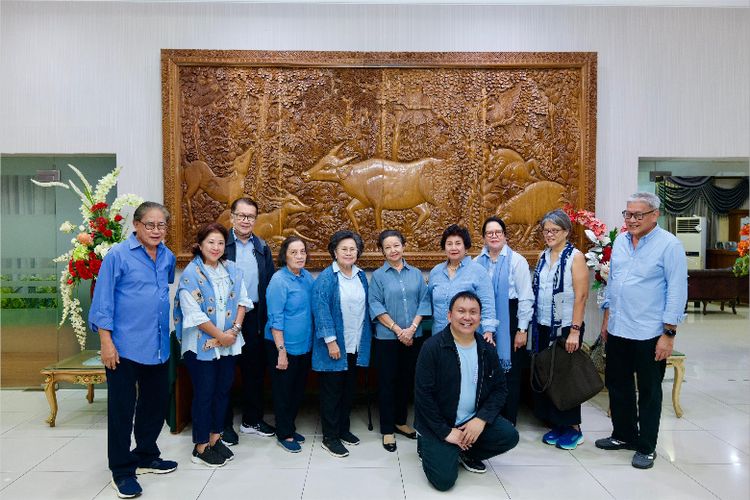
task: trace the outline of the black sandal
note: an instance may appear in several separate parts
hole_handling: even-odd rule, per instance
[[[389,452],[395,452],[397,449],[397,445],[395,439],[393,443],[385,443],[385,436],[384,434],[382,445],[385,450]]]
[[[416,431],[415,431],[408,433],[401,430],[397,427],[395,427],[395,433],[402,435],[408,438],[413,440],[417,439],[417,435]]]

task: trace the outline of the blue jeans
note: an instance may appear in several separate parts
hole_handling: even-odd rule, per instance
[[[195,353],[188,351],[182,356],[190,374],[193,386],[192,419],[193,427],[192,434],[194,444],[209,443],[210,433],[219,433],[223,431],[230,390],[233,382],[235,369],[235,356],[223,356],[218,359],[207,361],[198,360]]]
[[[423,469],[429,482],[440,491],[446,491],[454,486],[458,473],[458,461],[461,451],[458,446],[444,441],[425,436],[419,435],[418,440],[418,447],[421,453]],[[515,447],[520,439],[517,431],[509,421],[499,415],[494,422],[487,424],[477,440],[465,454],[470,457],[477,460],[485,460],[506,452]]]

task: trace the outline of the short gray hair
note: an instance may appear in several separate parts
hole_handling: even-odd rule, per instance
[[[625,203],[643,202],[648,205],[650,209],[660,209],[660,200],[658,196],[652,193],[646,192],[638,192],[629,196]]]
[[[560,227],[564,230],[570,232],[572,231],[572,225],[571,221],[569,217],[564,211],[560,209],[556,209],[549,212],[542,217],[539,224],[542,229],[546,221]]]
[[[169,221],[170,217],[170,214],[166,207],[161,204],[154,202],[149,201],[145,201],[138,206],[135,211],[133,216],[133,220],[137,221],[141,221],[144,216],[148,212],[153,209],[157,209],[161,210],[164,215],[166,221]]]

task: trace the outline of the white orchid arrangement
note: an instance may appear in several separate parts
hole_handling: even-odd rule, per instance
[[[80,188],[70,179],[68,183],[56,182],[39,182],[32,179],[33,183],[41,187],[60,187],[66,189],[72,189],[81,200],[80,210],[83,220],[81,225],[76,225],[66,220],[58,229],[65,234],[80,232],[71,240],[72,248],[52,261],[58,263],[65,262],[69,263],[60,273],[60,290],[63,306],[62,317],[59,328],[68,320],[74,331],[81,350],[85,349],[85,344],[88,331],[79,299],[73,293],[77,285],[83,280],[92,280],[92,288],[103,259],[113,246],[127,238],[127,219],[120,214],[125,206],[138,207],[144,199],[132,194],[124,194],[116,198],[111,207],[105,201],[108,193],[116,184],[122,167],[117,167],[98,181],[96,186],[92,186],[80,171],[72,165],[67,164],[83,184]]]

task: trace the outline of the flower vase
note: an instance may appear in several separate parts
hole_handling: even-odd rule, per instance
[[[602,305],[605,299],[606,289],[606,285],[602,285],[602,286],[598,288],[596,298],[597,305],[600,306]]]

